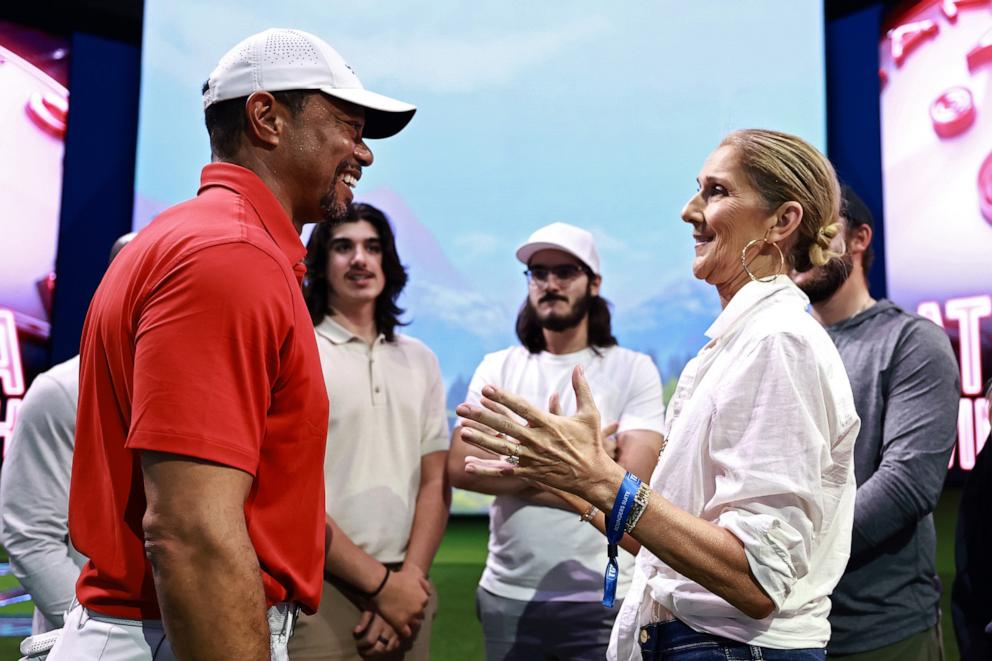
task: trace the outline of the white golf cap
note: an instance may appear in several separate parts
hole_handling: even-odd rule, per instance
[[[318,90],[328,95],[366,108],[366,121],[363,136],[367,138],[384,138],[396,134],[410,121],[416,110],[415,106],[366,90],[355,73],[338,52],[320,38],[301,30],[273,28],[251,36],[236,45],[223,56],[209,77],[203,93],[204,109],[218,102],[247,96],[257,91]]]
[[[600,262],[597,249],[592,234],[584,229],[562,222],[556,222],[536,230],[523,245],[517,249],[516,256],[522,263],[528,264],[531,257],[538,251],[549,249],[561,250],[570,254],[582,261],[596,275],[600,275]]]

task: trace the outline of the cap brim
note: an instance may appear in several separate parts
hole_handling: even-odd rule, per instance
[[[360,88],[342,89],[320,88],[327,95],[358,105],[366,109],[365,126],[363,133],[364,138],[373,139],[386,138],[397,134],[409,123],[416,111],[416,107],[410,104]]]
[[[565,252],[582,261],[572,250],[560,244],[548,242],[533,242],[526,243],[519,247],[516,252],[516,256],[518,260],[526,265],[534,254],[542,250],[550,249]]]

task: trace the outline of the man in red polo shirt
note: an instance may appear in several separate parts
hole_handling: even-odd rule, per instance
[[[197,659],[251,661],[283,659],[297,608],[313,613],[318,606],[326,548],[322,468],[328,407],[312,326],[300,289],[305,251],[298,235],[303,223],[343,217],[362,172],[374,159],[363,139],[389,137],[407,125],[415,107],[366,91],[340,55],[316,36],[294,30],[269,30],[246,39],[224,55],[202,90],[214,162],[203,169],[198,197],[167,210],[146,227],[111,266],[93,298],[83,331],[76,445],[70,494],[69,529],[73,545],[89,558],[77,584],[77,599],[49,659]],[[375,590],[379,577],[370,576],[362,589]]]

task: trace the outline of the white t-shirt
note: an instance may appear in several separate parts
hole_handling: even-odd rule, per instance
[[[749,282],[734,296],[706,334],[711,339],[685,368],[668,408],[666,446],[652,477],[651,487],[682,510],[729,530],[741,541],[753,575],[775,604],[775,612],[760,621],[749,618],[722,598],[680,574],[643,548],[638,555],[633,584],[614,625],[608,659],[639,661],[638,629],[657,620],[656,603],[693,629],[760,646],[782,649],[823,648],[829,638],[830,594],[844,572],[849,555],[855,495],[853,448],[860,425],[844,364],[828,334],[805,310],[809,299],[784,275],[769,283]]]
[[[525,601],[600,601],[603,596],[603,574],[607,564],[606,537],[589,524],[581,522],[575,512],[534,505],[513,496],[499,496],[494,499],[490,513],[489,551],[485,570],[480,581],[481,587],[499,596]],[[521,346],[486,355],[477,369],[469,386],[468,403],[479,404],[483,385],[491,384],[506,389],[545,409],[551,393],[559,393],[563,415],[574,415],[576,405],[570,374],[576,365],[582,365],[604,425],[619,421],[618,433],[634,430],[662,431],[664,408],[659,373],[647,355],[618,347],[587,349],[566,355],[532,354]],[[630,584],[634,558],[620,549],[617,597],[622,598]]]
[[[390,343],[381,334],[371,346],[335,322],[332,317],[326,317],[316,328],[317,344],[330,404],[329,428],[325,457],[325,506],[328,513],[355,544],[382,563],[402,562],[405,557],[419,491],[421,458],[426,454],[449,449],[449,437],[443,384],[436,356],[420,341],[397,333]]]

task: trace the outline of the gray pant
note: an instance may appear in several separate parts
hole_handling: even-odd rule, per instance
[[[129,620],[99,615],[75,603],[65,617],[65,624],[57,641],[47,657],[47,661],[176,661],[161,620]],[[269,608],[268,619],[271,634],[270,641],[271,661],[288,661],[287,645],[292,634],[297,608],[284,602]],[[31,660],[44,658],[31,656]]]
[[[618,600],[612,608],[607,608],[598,602],[522,601],[500,597],[480,587],[477,591],[477,611],[483,627],[487,661],[594,661],[602,661],[605,657],[614,620],[622,604]]]
[[[851,654],[828,654],[829,659],[841,659],[845,661],[944,661],[945,657],[942,636],[941,623],[939,619],[935,626],[922,632],[915,634],[895,643],[869,651]]]

